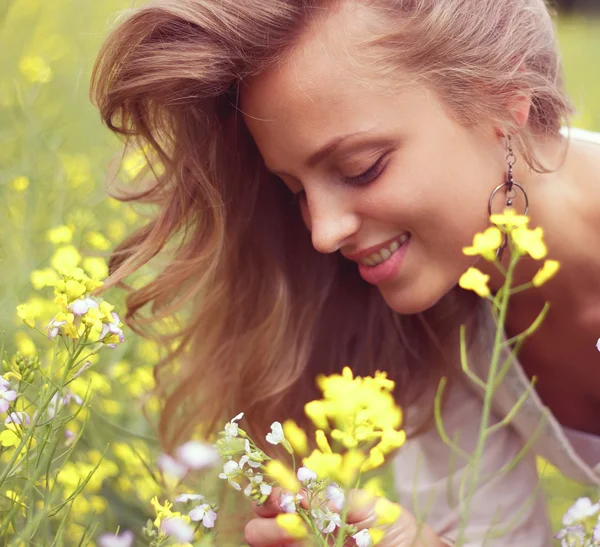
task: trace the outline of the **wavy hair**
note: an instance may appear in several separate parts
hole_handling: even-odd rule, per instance
[[[397,383],[399,399],[406,407],[416,404],[441,375],[450,374],[459,360],[455,342],[459,323],[476,320],[477,298],[456,288],[422,315],[401,316],[390,310],[376,288],[367,285],[340,255],[321,255],[313,249],[299,212],[283,185],[268,173],[237,108],[240,82],[273,66],[292,50],[321,9],[339,3],[325,0],[158,0],[146,6],[128,11],[104,42],[94,67],[90,95],[105,124],[129,144],[145,148],[154,177],[140,177],[139,189],[119,192],[118,199],[154,205],[155,216],[114,250],[106,288],[117,285],[128,288],[126,321],[134,331],[159,341],[167,351],[157,370],[157,384],[164,401],[158,432],[167,450],[188,437],[199,422],[208,432],[240,410],[246,411],[250,430],[264,429],[273,419],[300,415],[304,402],[314,396],[314,375],[336,371],[346,364],[362,375],[385,369]],[[398,69],[408,70],[436,91],[459,121],[467,125],[486,119],[501,123],[531,166],[536,165],[532,144],[539,134],[556,134],[572,110],[564,92],[552,21],[543,0],[363,0],[379,15],[381,33],[373,35],[363,51],[391,80]],[[517,127],[506,107],[508,99],[526,93],[533,104],[526,128]],[[126,278],[157,256],[165,257],[157,275],[137,289],[125,284]],[[182,319],[176,329],[162,329],[164,319],[176,315]]]

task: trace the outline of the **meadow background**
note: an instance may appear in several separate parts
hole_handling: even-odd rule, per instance
[[[108,163],[120,149],[119,141],[103,126],[88,99],[89,76],[95,55],[109,27],[117,20],[117,11],[135,4],[122,0],[0,0],[0,328],[4,350],[10,357],[17,351],[32,356],[37,350],[42,358],[51,349],[43,337],[25,327],[15,313],[16,304],[25,303],[42,326],[52,315],[52,289],[47,285],[52,277],[52,264],[67,261],[83,267],[90,276],[102,278],[106,275],[105,259],[112,247],[144,220],[133,209],[107,197],[105,182]],[[140,530],[153,514],[150,499],[161,491],[144,465],[153,463],[157,449],[153,428],[141,412],[145,403],[152,418],[158,405],[147,397],[153,385],[152,369],[158,358],[157,348],[126,330],[127,342],[103,354],[72,389],[83,397],[91,381],[93,396],[89,406],[77,418],[88,420],[85,432],[67,467],[55,480],[66,489],[75,485],[99,460],[109,442],[110,446],[95,475],[71,509],[72,518],[64,536],[64,545],[78,545],[83,531],[91,525],[99,531],[114,531],[117,525]],[[600,131],[600,19],[576,15],[557,20],[569,91],[579,110],[574,126]],[[584,488],[559,476],[555,470],[540,462],[556,525],[563,512]],[[142,165],[138,156],[126,157],[120,177],[125,180],[134,177]],[[10,446],[3,446],[0,436],[0,470],[10,451]],[[124,295],[115,290],[106,297],[119,306]],[[8,506],[4,493],[0,491],[0,513]]]

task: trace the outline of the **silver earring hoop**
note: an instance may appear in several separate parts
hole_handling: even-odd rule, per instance
[[[525,210],[523,214],[527,216],[529,209],[529,198],[523,186],[513,180],[513,167],[516,161],[516,157],[513,151],[510,137],[508,135],[506,145],[506,161],[508,165],[508,169],[507,180],[495,188],[491,194],[488,203],[488,213],[490,217],[493,214],[492,209],[494,199],[501,190],[504,190],[505,209],[513,207],[517,196],[517,190],[522,193],[525,203]],[[502,244],[497,250],[496,255],[497,260],[501,261],[504,250],[508,245],[508,237],[505,232]]]

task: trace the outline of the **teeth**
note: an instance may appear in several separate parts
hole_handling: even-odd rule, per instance
[[[361,264],[369,266],[374,266],[379,264],[390,258],[399,248],[402,245],[407,242],[410,236],[409,233],[403,233],[397,240],[393,242],[385,248],[381,249],[377,252],[373,253],[367,257],[360,260]]]

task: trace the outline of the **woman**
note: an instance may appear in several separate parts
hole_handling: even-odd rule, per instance
[[[128,294],[128,322],[140,331],[179,310],[186,310],[185,325],[177,335],[161,335],[164,343],[182,342],[161,370],[178,355],[185,364],[176,377],[158,376],[168,395],[161,426],[166,447],[180,443],[195,425],[189,416],[200,416],[207,429],[244,408],[252,431],[262,432],[275,419],[300,415],[304,402],[314,397],[313,379],[318,372],[332,372],[349,363],[358,375],[384,369],[396,380],[412,438],[394,460],[396,486],[406,511],[386,539],[388,545],[445,545],[456,539],[460,512],[445,496],[451,456],[425,412],[441,375],[454,378],[443,410],[446,426],[468,452],[474,447],[482,404],[479,393],[459,375],[458,326],[468,324],[471,368],[485,377],[493,321],[484,302],[456,286],[460,275],[477,260],[462,253],[475,233],[489,226],[488,202],[495,188],[509,182],[509,170],[527,195],[532,225],[543,226],[551,255],[563,264],[558,275],[539,290],[523,292],[512,299],[507,322],[508,337],[525,330],[547,300],[553,305],[548,319],[522,350],[520,360],[496,395],[494,421],[502,419],[535,375],[537,391],[509,426],[496,433],[487,445],[480,484],[469,520],[466,545],[547,546],[552,542],[545,509],[537,489],[535,454],[541,454],[574,478],[600,484],[600,367],[595,342],[600,332],[600,214],[600,147],[581,138],[565,138],[559,130],[573,112],[563,88],[551,19],[542,0],[171,0],[163,0],[133,12],[107,39],[94,70],[92,95],[107,126],[149,148],[160,166],[157,183],[127,198],[159,205],[155,219],[122,244],[113,257],[111,284],[119,283],[171,243],[169,261],[154,280]],[[284,544],[287,540],[271,518],[277,510],[275,498],[245,528],[251,546]],[[540,435],[532,450],[505,476],[493,476],[536,432]],[[510,203],[500,190],[491,201],[495,212],[510,204],[523,213],[524,193]],[[528,282],[538,265],[524,261],[517,277]],[[425,514],[429,526],[419,536],[412,513]],[[502,282],[488,264],[493,290]],[[144,321],[139,312],[149,302],[153,313]],[[456,484],[464,468],[453,468]],[[368,526],[364,511],[355,519]]]

